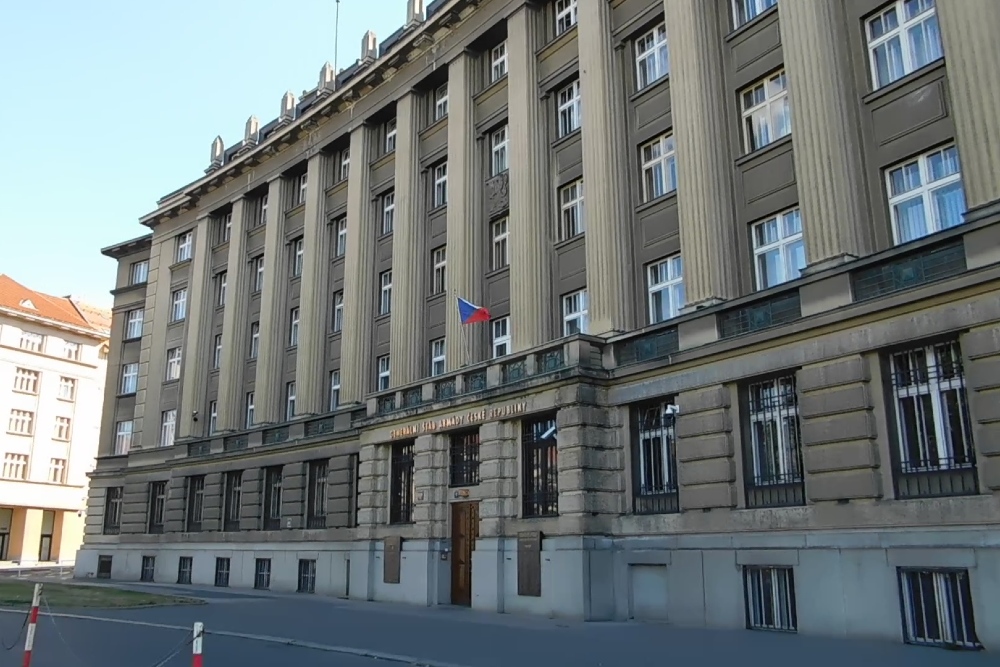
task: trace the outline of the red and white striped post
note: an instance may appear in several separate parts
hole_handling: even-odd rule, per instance
[[[192,655],[192,667],[203,667],[202,650],[202,646],[204,630],[204,626],[202,622],[195,622],[193,628]]]
[[[39,609],[42,584],[35,583],[32,601],[32,605],[30,610],[26,637],[24,657],[22,667],[30,667],[34,640]]]

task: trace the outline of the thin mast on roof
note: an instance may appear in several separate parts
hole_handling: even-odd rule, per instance
[[[334,74],[335,80],[339,73],[338,66],[338,54],[339,32],[339,14],[340,0],[335,0],[335,19],[334,52]]]

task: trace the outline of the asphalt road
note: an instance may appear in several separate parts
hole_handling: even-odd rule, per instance
[[[204,658],[205,666],[265,667],[286,663],[300,667],[390,667],[394,664],[466,667],[660,667],[666,664],[735,664],[741,667],[772,667],[776,664],[806,664],[810,667],[840,667],[851,664],[891,667],[974,667],[998,664],[995,655],[904,646],[890,643],[851,641],[745,631],[692,630],[652,624],[584,623],[479,613],[455,608],[420,608],[302,596],[247,595],[218,591],[156,586],[158,591],[204,597],[207,604],[135,610],[63,610],[68,614],[98,617],[106,620],[42,616],[39,621],[33,667],[172,667],[190,664],[189,629],[195,620],[205,623]],[[8,647],[22,625],[23,615],[0,613],[0,640]],[[0,667],[18,667],[22,658],[23,635],[11,652],[0,649]],[[181,651],[169,662],[160,662],[178,647]],[[377,653],[381,659],[358,655],[365,652]]]

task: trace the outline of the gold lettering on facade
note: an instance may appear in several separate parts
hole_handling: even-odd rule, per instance
[[[524,413],[527,407],[526,401],[495,408],[485,408],[464,414],[416,423],[401,427],[390,431],[390,439],[408,438],[427,433],[431,433],[442,430],[449,430],[468,425],[475,425],[490,421],[503,419]]]

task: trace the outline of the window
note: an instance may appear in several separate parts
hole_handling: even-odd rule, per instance
[[[68,341],[64,341],[64,346],[63,353],[65,358],[69,360],[78,361],[80,360],[82,347],[80,343]]]
[[[223,341],[222,334],[217,334],[214,338],[214,344],[212,364],[212,369],[218,370],[221,366]]]
[[[634,413],[637,417],[638,433],[633,450],[634,480],[634,513],[639,514],[657,514],[679,512],[675,425],[676,406],[666,401],[655,401],[636,407]]]
[[[140,582],[153,582],[155,578],[155,556],[142,556],[140,578]]]
[[[347,220],[346,216],[342,216],[335,221],[336,234],[335,249],[335,257],[341,257],[345,256],[347,247]]]
[[[675,146],[675,141],[672,135],[664,135],[642,146],[640,150],[642,163],[643,197],[646,202],[652,201],[669,193],[676,191],[677,185],[677,176]]]
[[[585,289],[563,296],[562,300],[563,320],[563,335],[568,336],[583,333],[587,333],[588,327],[588,313],[587,292]]]
[[[577,180],[559,190],[560,214],[559,240],[564,241],[583,234],[585,230],[583,192],[583,180]]]
[[[510,354],[511,348],[510,317],[502,317],[493,320],[491,323],[492,339],[492,358],[499,358]]]
[[[264,256],[260,256],[254,259],[254,266],[255,270],[253,291],[258,292],[262,291],[264,284]]]
[[[685,291],[683,279],[683,268],[681,256],[676,255],[651,264],[647,268],[649,315],[650,324],[655,324],[676,317],[685,304]]]
[[[961,348],[956,340],[897,352],[890,356],[891,378],[894,412],[896,448],[895,476],[897,498],[962,495],[978,493],[976,463]]]
[[[379,302],[379,315],[386,315],[391,313],[392,279],[392,272],[389,270],[379,274],[380,295]]]
[[[178,568],[177,583],[183,585],[190,585],[192,581],[193,562],[193,558],[189,556],[180,556],[178,562]]]
[[[434,91],[434,112],[433,116],[435,122],[444,118],[448,115],[448,84],[446,83]]]
[[[118,456],[128,454],[130,450],[132,442],[134,424],[132,420],[125,420],[116,422],[115,440],[114,443],[114,455]]]
[[[289,420],[293,419],[296,413],[296,382],[288,382],[286,385],[286,410],[285,419]]]
[[[308,173],[302,173],[297,178],[297,184],[296,205],[301,205],[305,203],[308,189]]]
[[[256,359],[259,353],[260,333],[260,327],[259,322],[252,322],[250,328],[250,335],[249,358],[252,359]]]
[[[169,447],[173,446],[175,438],[176,417],[177,413],[176,409],[172,409],[161,412],[160,447]]]
[[[167,355],[165,377],[165,381],[173,381],[180,379],[182,360],[182,349],[178,347],[167,349]]]
[[[480,438],[478,429],[469,432],[450,435],[449,452],[450,463],[449,474],[449,486],[457,487],[478,485],[480,481]]]
[[[232,211],[223,215],[218,221],[217,243],[220,244],[229,242],[231,237],[232,217]]]
[[[495,176],[508,171],[509,167],[508,160],[508,126],[505,125],[490,134],[491,158],[491,176]]]
[[[390,355],[384,355],[377,358],[377,386],[376,391],[384,391],[388,389],[390,384]]]
[[[185,499],[186,507],[186,515],[185,530],[188,532],[201,532],[204,510],[205,480],[204,475],[188,476],[186,482],[186,495]]]
[[[172,292],[171,322],[177,322],[182,321],[186,318],[187,291],[186,287]]]
[[[127,363],[122,365],[120,388],[120,395],[134,394],[137,390],[138,368],[138,363]]]
[[[749,438],[746,443],[748,450],[744,453],[747,507],[778,507],[804,504],[803,472],[796,384],[794,374],[780,378],[751,384],[748,388],[746,405]]]
[[[227,281],[227,272],[220,272],[216,277],[216,305],[219,307],[225,306],[226,301]]]
[[[751,231],[753,241],[754,263],[758,291],[798,278],[806,264],[805,251],[802,235],[801,216],[798,208],[754,224]]]
[[[526,518],[558,515],[558,460],[555,416],[522,421],[522,515]]]
[[[396,149],[397,127],[397,120],[394,118],[386,123],[384,126],[384,154],[393,153]]]
[[[300,312],[298,307],[291,309],[289,320],[290,324],[289,333],[289,341],[288,345],[295,348],[298,344],[299,336],[299,325],[300,319],[299,312]]]
[[[218,402],[214,400],[209,402],[209,414],[208,435],[211,435],[217,432],[218,414]]]
[[[435,166],[433,172],[434,181],[433,200],[433,208],[446,206],[448,201],[448,178],[447,161]]]
[[[19,344],[20,349],[21,349],[33,352],[41,352],[44,345],[44,337],[43,335],[31,332],[22,331],[21,334]]]
[[[792,130],[786,76],[783,70],[744,90],[741,94],[745,152],[750,153],[770,144],[790,134]]]
[[[224,482],[223,511],[223,530],[229,532],[240,530],[240,520],[242,512],[242,471],[226,471]]]
[[[144,309],[137,309],[126,312],[125,340],[129,340],[141,338],[143,329],[144,313]]]
[[[40,374],[39,372],[17,367],[15,374],[14,391],[29,394],[37,394],[39,385]]]
[[[8,433],[16,435],[30,436],[33,435],[34,417],[34,412],[16,409],[12,409],[9,418]]]
[[[489,80],[491,84],[496,82],[507,75],[508,68],[507,53],[507,43],[506,40],[491,49],[490,54],[490,78]]]
[[[955,146],[949,146],[914,158],[901,165],[888,169],[886,175],[889,204],[895,242],[901,244],[962,224],[966,206],[963,191],[957,150]]]
[[[440,247],[432,250],[432,294],[443,294],[446,290],[446,269],[447,259],[445,246]]]
[[[245,400],[245,428],[252,428],[255,422],[255,392],[247,392]]]
[[[291,243],[293,256],[292,263],[292,277],[300,277],[302,273],[304,261],[304,238],[298,238]]]
[[[123,487],[109,487],[106,491],[104,508],[103,529],[103,534],[110,535],[116,535],[120,533],[122,511]]]
[[[333,332],[342,332],[344,321],[344,292],[341,290],[334,293],[333,300],[333,317],[332,328]]]
[[[963,569],[916,569],[900,568],[899,573],[899,583],[903,612],[904,638],[905,643],[952,648],[975,649],[982,648],[976,633],[971,588],[968,571]]]
[[[282,465],[265,468],[262,513],[264,530],[280,530],[282,494]]]
[[[744,566],[746,621],[748,629],[769,630],[792,632],[797,631],[797,620],[793,570],[791,568]]]
[[[557,97],[558,101],[558,137],[564,137],[579,129],[581,124],[581,109],[580,80],[576,80],[567,86],[558,91]]]
[[[193,246],[193,232],[189,231],[178,236],[176,240],[176,245],[175,262],[182,262],[191,259]]]
[[[446,351],[444,338],[440,338],[432,341],[430,346],[431,358],[431,369],[430,373],[432,377],[443,375],[446,369]]]
[[[27,479],[29,457],[27,455],[7,453],[5,454],[2,475],[4,479],[19,480],[23,480]]]
[[[148,510],[148,533],[163,533],[164,524],[167,492],[167,481],[156,481],[149,484]]]
[[[335,410],[340,405],[339,400],[340,390],[341,386],[340,371],[338,368],[330,372],[330,391],[329,410]]]
[[[777,4],[777,0],[733,0],[733,9],[734,29],[744,25]]]
[[[129,281],[130,285],[134,285],[146,283],[148,279],[148,261],[142,260],[131,264],[129,274]]]
[[[566,32],[577,23],[577,0],[557,0],[555,4],[555,27],[556,25],[555,34],[558,36]]]
[[[71,419],[67,417],[60,417],[55,418],[53,433],[53,440],[68,442],[71,438]]]
[[[389,524],[395,524],[412,523],[415,491],[413,476],[414,472],[414,445],[412,441],[395,443],[391,445],[390,466],[390,507]]]
[[[257,211],[256,226],[261,226],[265,225],[267,221],[268,205],[268,194],[264,193],[260,198],[258,202]]]
[[[307,508],[306,529],[326,528],[328,462],[325,460],[313,461],[308,464],[307,487]]]
[[[343,149],[340,154],[339,180],[342,181],[349,179],[350,164],[351,156],[349,147]]]
[[[904,77],[938,59],[943,57],[942,43],[938,25],[934,0],[896,0],[866,22],[869,56],[873,88],[878,89]]]
[[[271,566],[271,559],[267,558],[257,558],[255,561],[255,570],[254,589],[265,590],[269,589],[270,584]]]
[[[662,23],[635,40],[635,50],[637,81],[637,89],[641,90],[668,75],[669,71],[669,56],[667,44],[665,24]]]
[[[316,569],[316,560],[312,559],[299,559],[298,564],[298,573],[297,592],[302,593],[315,593]]]
[[[216,557],[215,562],[215,572],[214,585],[217,587],[228,587],[229,583],[231,564],[231,559],[228,557]]]
[[[381,235],[387,235],[392,233],[394,226],[394,219],[395,201],[394,192],[391,191],[381,196],[382,219],[381,224]]]
[[[491,223],[490,226],[492,242],[491,243],[491,270],[499,270],[508,266],[509,262],[509,254],[508,247],[509,243],[508,218],[504,217]]]

